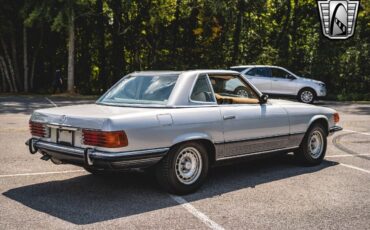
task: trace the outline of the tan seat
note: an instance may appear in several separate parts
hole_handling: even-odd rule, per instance
[[[259,100],[258,99],[248,98],[231,97],[227,96],[222,96],[218,94],[215,94],[216,98],[218,102],[223,100],[227,100],[231,102],[231,104],[259,104]]]

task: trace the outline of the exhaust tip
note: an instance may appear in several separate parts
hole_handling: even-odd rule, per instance
[[[50,159],[52,163],[56,164],[57,165],[63,164],[63,162],[58,159],[54,157],[50,157],[52,158]]]

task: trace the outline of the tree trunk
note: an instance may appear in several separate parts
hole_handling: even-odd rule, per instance
[[[240,36],[242,28],[242,23],[244,11],[244,6],[245,0],[239,0],[238,5],[238,12],[236,26],[234,31],[233,42],[233,49],[232,64],[238,64],[240,49],[239,51]]]
[[[97,25],[96,30],[97,28],[98,52],[99,72],[99,78],[98,80],[100,89],[104,92],[107,88],[107,84],[106,65],[106,60],[105,39],[105,27],[103,11],[103,4],[102,0],[97,0],[96,6],[97,20]]]
[[[35,50],[33,55],[31,65],[30,78],[30,89],[33,90],[34,88],[34,81],[35,67],[37,59],[38,54],[41,46],[43,42],[43,40],[44,30],[42,26],[41,28],[40,36],[39,41],[39,43]]]
[[[0,71],[2,78],[1,76],[2,86],[2,92],[7,92],[7,88],[6,79],[5,73],[1,63],[0,64]]]
[[[6,61],[4,60],[5,67],[4,65],[4,67],[7,73],[7,71],[6,67],[10,68],[9,69],[10,75],[9,74],[7,75],[10,80],[12,81],[13,87],[12,87],[14,92],[18,92],[17,87],[15,80],[15,76],[13,66],[8,52],[7,49],[5,42],[2,37],[0,38],[1,42],[3,48]]]
[[[122,13],[122,4],[121,0],[112,0],[113,20],[112,42],[112,44],[113,51],[112,52],[113,73],[113,83],[119,80],[122,76],[124,65],[124,49],[121,32],[123,26]]]
[[[175,64],[176,64],[177,50],[178,43],[177,42],[179,35],[179,27],[180,11],[180,7],[182,0],[176,0],[176,5],[175,18],[172,25],[172,36],[173,40],[172,47],[172,61],[176,63],[172,63]]]
[[[23,61],[24,67],[24,91],[27,93],[29,91],[28,82],[28,60],[27,43],[27,30],[25,26],[23,24],[23,55],[24,63]]]
[[[280,45],[280,43],[282,39],[286,33],[289,23],[291,14],[291,2],[290,0],[286,0],[287,10],[286,14],[286,18],[283,24],[282,29],[278,36],[276,44],[276,47],[279,47]]]
[[[14,77],[16,81],[18,87],[22,88],[21,84],[20,75],[18,65],[17,51],[16,42],[16,36],[15,38],[14,33],[12,30],[11,35],[11,46],[12,56],[13,62],[12,62],[14,66]]]
[[[74,11],[72,6],[70,6],[70,12],[68,20],[69,20],[68,32],[69,36],[68,41],[68,77],[67,84],[68,82],[68,87],[67,89],[69,93],[74,93],[74,62],[75,42],[75,34],[74,15]]]
[[[10,78],[6,63],[3,57],[1,55],[0,58],[0,64],[3,70],[4,74],[5,77],[8,82],[9,88],[10,88],[10,92],[18,92],[14,89],[13,84],[13,83]]]

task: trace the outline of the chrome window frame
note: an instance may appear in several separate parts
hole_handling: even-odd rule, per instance
[[[236,74],[229,74],[231,75],[239,78],[239,80],[243,82],[248,86],[250,87],[252,91],[256,94],[258,100],[261,101],[261,97],[263,94],[252,84],[239,73],[234,73]],[[261,102],[257,104],[218,104],[216,98],[216,105],[221,106],[230,106],[228,107],[235,106],[253,105],[258,105],[260,106],[262,104],[267,104],[267,102],[265,103],[261,103]],[[210,74],[207,74],[209,80],[209,84],[211,84],[211,88],[214,96],[215,98],[215,95],[212,84],[211,83],[209,76],[208,75]],[[217,76],[219,74],[213,74]]]
[[[215,96],[215,94],[209,78],[208,74],[204,73],[198,73],[193,83],[192,84],[191,90],[189,92],[188,98],[190,103],[192,103],[196,105],[218,105],[217,100]],[[205,76],[207,78],[208,86],[211,90],[212,96],[214,101],[212,102],[199,101],[193,100],[192,101],[191,96],[194,90],[196,84],[200,76]]]

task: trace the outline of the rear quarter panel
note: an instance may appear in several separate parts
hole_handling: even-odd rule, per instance
[[[218,107],[201,107],[197,108],[184,108],[164,109],[155,113],[150,113],[138,116],[110,119],[110,126],[116,130],[124,130],[127,134],[129,145],[121,149],[117,149],[117,151],[124,151],[141,150],[157,148],[170,147],[181,142],[197,139],[207,139],[213,142],[219,142],[223,141],[222,127],[220,111]]]

